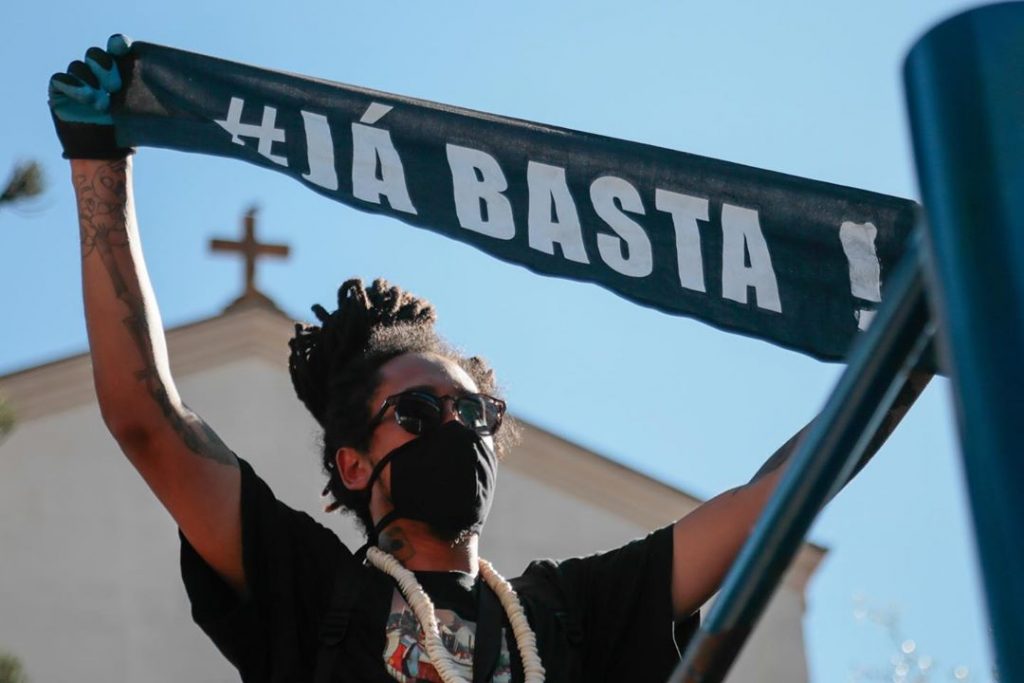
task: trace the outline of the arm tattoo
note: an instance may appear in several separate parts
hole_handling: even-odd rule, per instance
[[[752,484],[767,475],[783,466],[788,460],[795,450],[800,439],[806,432],[809,427],[805,427],[795,434],[770,457],[754,475],[748,484]]]
[[[143,367],[133,373],[136,380],[144,385],[146,391],[154,400],[168,422],[187,448],[197,455],[228,465],[237,466],[237,459],[207,424],[186,406],[176,407],[171,400],[161,377],[154,354],[145,301],[142,295],[130,287],[123,262],[125,258],[124,251],[131,248],[128,233],[126,160],[116,160],[98,166],[93,175],[75,174],[73,181],[77,193],[81,232],[82,259],[95,255],[99,257],[114,289],[115,297],[124,304],[129,314],[121,320],[143,361]]]

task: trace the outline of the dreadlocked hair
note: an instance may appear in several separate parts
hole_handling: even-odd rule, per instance
[[[329,480],[323,494],[333,498],[326,510],[342,509],[354,514],[365,530],[372,528],[368,492],[348,490],[336,470],[335,454],[342,445],[365,451],[369,444],[370,401],[379,384],[378,369],[392,359],[407,353],[430,353],[448,358],[463,368],[477,384],[481,392],[492,394],[496,391],[493,372],[485,360],[478,357],[466,357],[442,339],[434,330],[435,312],[429,303],[379,278],[366,288],[360,279],[349,279],[342,284],[337,293],[337,309],[331,313],[318,304],[311,307],[320,325],[296,324],[294,337],[290,341],[289,369],[296,394],[323,429],[322,469]],[[500,454],[514,437],[515,425],[506,421],[496,438]]]

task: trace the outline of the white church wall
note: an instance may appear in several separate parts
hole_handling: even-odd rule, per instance
[[[509,466],[499,470],[498,489],[493,509],[482,537],[481,555],[491,560],[499,570],[507,575],[518,575],[531,560],[538,558],[561,558],[586,555],[616,547],[649,532],[607,511],[570,497],[535,480],[511,470]]]
[[[85,406],[22,424],[0,449],[0,646],[18,655],[32,681],[110,681],[236,681],[238,675],[226,667],[198,629],[191,628],[188,605],[178,577],[178,556],[175,526],[107,434],[95,406]]]

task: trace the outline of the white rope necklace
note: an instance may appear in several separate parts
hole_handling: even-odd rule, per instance
[[[412,610],[424,632],[425,648],[432,664],[445,683],[471,683],[456,672],[453,659],[441,640],[433,603],[424,591],[413,573],[401,565],[397,559],[376,547],[367,549],[366,557],[373,566],[395,579],[402,594]],[[494,592],[508,617],[522,661],[525,683],[543,683],[545,672],[537,650],[536,637],[527,620],[520,602],[512,586],[484,559],[479,559],[479,569],[484,581]],[[400,682],[406,678],[388,664],[389,673]]]

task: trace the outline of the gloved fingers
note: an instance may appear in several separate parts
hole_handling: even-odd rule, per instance
[[[95,101],[95,89],[74,75],[64,72],[53,74],[49,83],[49,93],[52,101],[65,101],[69,100],[82,105],[92,106]]]
[[[98,89],[100,86],[99,81],[89,67],[83,62],[79,60],[70,62],[67,68],[67,73],[77,78],[93,89]]]
[[[72,74],[64,72],[52,75],[49,84],[49,105],[55,116],[64,121],[105,125],[110,123],[109,104],[110,106],[109,94],[91,86]]]
[[[99,79],[90,67],[81,61],[77,60],[69,64],[67,72],[69,76],[78,80],[82,84],[76,88],[69,83],[64,92],[78,103],[90,107],[99,112],[108,112],[110,105],[110,94],[102,88]]]
[[[101,89],[108,93],[116,93],[122,88],[122,82],[116,62],[110,54],[97,47],[93,47],[86,51],[85,62]]]
[[[132,40],[123,34],[114,34],[109,37],[107,43],[107,52],[116,57],[121,57],[127,55],[130,49]]]
[[[105,51],[98,47],[90,47],[85,54],[85,62],[97,77],[102,79],[102,74],[116,69],[116,65],[111,55]]]
[[[118,144],[111,113],[111,94],[124,89],[118,58],[128,54],[130,41],[118,35],[108,39],[108,52],[96,47],[88,49],[83,60],[72,61],[65,72],[54,74],[48,83],[49,104],[57,133],[62,145],[65,159],[122,159],[135,150]]]

